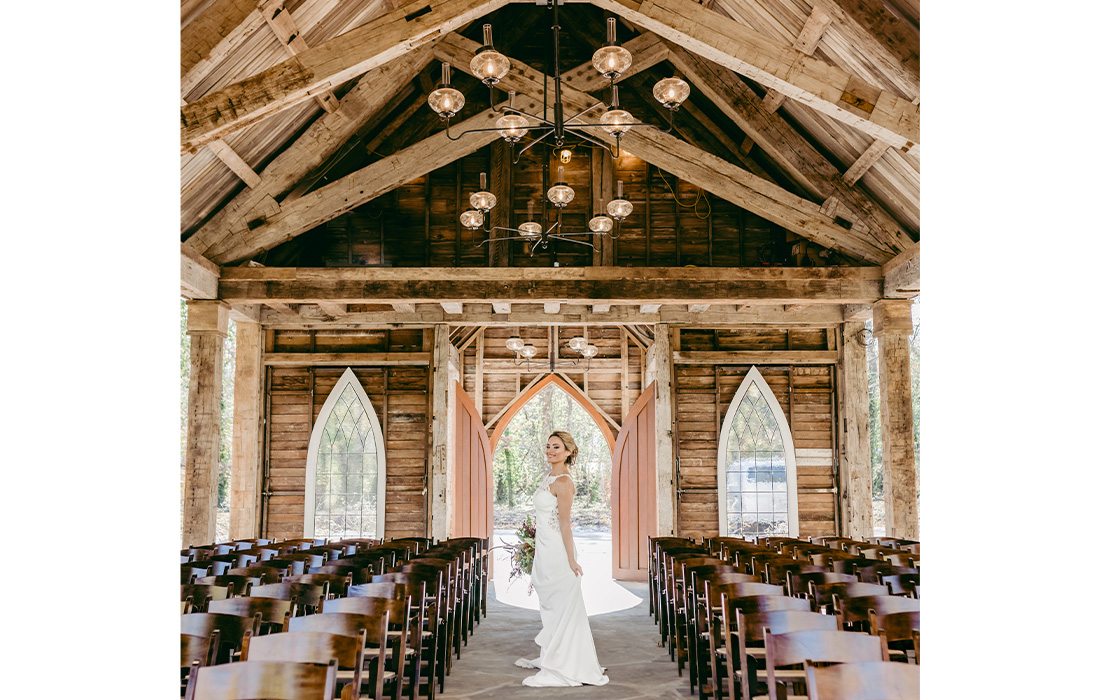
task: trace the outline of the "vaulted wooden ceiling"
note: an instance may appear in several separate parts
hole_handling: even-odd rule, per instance
[[[606,83],[590,66],[591,51],[601,44],[605,16],[620,18],[620,37],[635,57],[630,74],[621,79],[623,100],[634,113],[655,124],[666,118],[649,94],[654,81],[675,72],[691,83],[691,97],[677,115],[677,131],[635,128],[622,139],[625,152],[838,255],[849,264],[882,265],[914,249],[919,238],[919,8],[915,0],[747,0],[592,0],[565,4],[561,9],[563,96],[567,114],[593,107],[592,122],[610,101]],[[500,87],[517,91],[517,104],[532,113],[542,108],[544,76],[551,72],[547,11],[530,0],[183,0],[181,42],[181,237],[186,263],[211,268],[240,265],[412,181],[487,147],[496,137],[493,131],[450,141],[425,103],[444,60],[464,71],[479,43],[481,22],[493,22],[497,46],[512,59],[513,69]],[[491,126],[498,115],[488,110],[487,91],[467,75],[455,80],[468,102],[451,130]]]

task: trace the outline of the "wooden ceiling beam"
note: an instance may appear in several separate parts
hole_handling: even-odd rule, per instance
[[[188,299],[216,299],[218,295],[218,283],[220,275],[220,270],[219,266],[202,256],[188,251],[181,251],[181,272],[180,276],[181,288],[181,296]]]
[[[877,267],[821,268],[627,268],[621,267],[549,268],[264,268],[235,267],[222,269],[218,297],[229,303],[392,303],[441,303],[448,314],[462,314],[461,303],[491,303],[500,299],[537,304],[567,299],[574,304],[589,305],[595,303],[651,305],[664,304],[731,303],[809,304],[868,303],[882,298],[882,269]]]
[[[251,188],[258,187],[262,179],[223,139],[216,139],[206,145],[214,154],[224,164]]]
[[[920,248],[919,242],[911,248],[900,254],[882,266],[882,270],[884,278],[883,294],[884,298],[912,298],[920,294]]]
[[[626,151],[709,192],[775,223],[820,245],[866,261],[880,264],[891,258],[892,254],[835,222],[820,211],[820,205],[797,196],[768,181],[657,129],[639,128],[627,132],[622,138],[621,147]],[[576,113],[595,108],[579,121],[595,125],[606,108],[599,100],[573,87],[574,77],[583,67],[563,74],[563,105]],[[497,87],[528,95],[542,95],[543,73],[513,58],[512,68]],[[458,35],[451,35],[437,45],[437,55],[446,56],[453,66],[466,71],[478,44]],[[616,140],[600,128],[589,131],[591,136],[613,145]]]
[[[471,134],[457,140],[451,140],[445,132],[439,132],[413,145],[290,202],[285,202],[268,216],[253,222],[252,228],[241,231],[209,250],[208,257],[222,264],[249,258],[292,239],[301,234],[416,178],[470,154],[487,145],[500,136],[491,130]],[[500,114],[487,110],[451,128],[456,134],[468,129],[493,127]],[[527,98],[517,99],[517,107],[530,112],[539,107],[542,102]]]
[[[809,57],[719,13],[701,7],[691,0],[645,0],[639,4],[631,0],[589,0],[592,4],[614,13],[683,47],[811,107],[898,148],[907,148],[919,142],[919,109],[906,98],[872,85],[861,78],[842,69]]]
[[[422,47],[364,76],[344,97],[336,113],[322,115],[292,144],[262,170],[259,184],[240,193],[185,242],[183,247],[206,255],[213,246],[234,233],[247,230],[248,222],[279,208],[275,198],[288,190],[320,166],[343,146],[346,141],[373,118],[415,75],[426,68],[431,60],[430,47]]]
[[[299,54],[262,72],[209,94],[181,109],[181,148],[185,152],[337,86],[399,57],[421,45],[509,4],[510,0],[429,0],[419,0],[406,4]]]
[[[845,306],[835,304],[817,304],[804,306],[796,310],[784,309],[782,305],[743,305],[735,312],[732,305],[714,305],[705,313],[694,313],[679,305],[663,305],[657,314],[640,315],[637,306],[616,306],[603,313],[591,313],[586,306],[565,303],[560,314],[546,314],[536,305],[516,305],[515,310],[506,317],[492,313],[491,308],[480,310],[481,304],[470,304],[465,306],[461,322],[491,327],[512,328],[546,325],[569,326],[621,326],[629,330],[640,324],[667,323],[698,327],[753,327],[777,325],[788,327],[827,327],[843,322]],[[346,329],[362,329],[404,327],[426,327],[451,320],[438,306],[432,305],[415,313],[353,312],[340,319],[306,319],[291,310],[280,312],[265,310],[261,319],[265,326],[289,330]],[[631,338],[644,347],[648,343],[632,332]],[[869,319],[870,305],[848,305],[854,309],[866,309]]]
[[[669,59],[694,86],[751,138],[785,173],[815,196],[823,199],[835,194],[839,201],[870,229],[866,241],[891,255],[913,246],[913,241],[901,225],[884,209],[865,194],[853,187],[830,161],[780,116],[768,112],[763,100],[737,75],[720,66],[694,55],[679,47],[670,47]]]
[[[794,48],[808,56],[813,56],[819,42],[832,18],[819,6],[815,5],[794,43]],[[764,98],[764,102],[770,112],[774,113],[781,105],[786,96],[770,87]]]
[[[265,22],[280,41],[291,57],[296,56],[309,48],[296,24],[288,11],[283,6],[283,0],[261,0],[259,7]],[[339,106],[339,101],[330,90],[317,94],[312,97],[325,112],[334,113]]]
[[[265,23],[255,0],[216,0],[196,18],[182,27],[181,34],[181,95],[187,95],[201,81],[208,71],[223,60]]]

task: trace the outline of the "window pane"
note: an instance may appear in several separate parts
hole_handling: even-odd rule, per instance
[[[727,436],[727,451],[725,455],[726,493],[719,496],[726,498],[728,531],[730,535],[789,534],[786,513],[788,485],[783,437],[786,426],[785,417],[775,414],[757,381],[753,380],[744,391],[741,402],[731,408],[733,415]]]

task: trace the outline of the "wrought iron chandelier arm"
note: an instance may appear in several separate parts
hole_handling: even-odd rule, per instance
[[[552,239],[561,240],[577,244],[585,245],[594,249],[595,247],[593,244],[586,241],[576,240],[569,238],[564,235],[554,234],[550,234],[546,237]]]

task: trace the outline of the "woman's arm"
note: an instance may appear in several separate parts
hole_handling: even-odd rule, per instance
[[[574,539],[571,530],[571,508],[575,491],[571,478],[565,480],[559,479],[550,485],[551,492],[555,495],[558,501],[558,515],[561,533],[571,570],[579,577],[584,573],[576,560]]]

